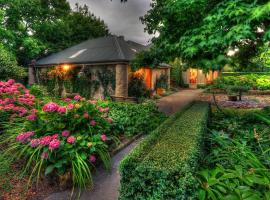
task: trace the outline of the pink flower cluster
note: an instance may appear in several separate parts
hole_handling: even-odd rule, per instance
[[[58,110],[59,106],[59,105],[53,102],[50,102],[44,105],[42,110],[45,112],[56,112]]]
[[[101,112],[109,112],[109,108],[103,108],[99,107],[98,110]]]
[[[0,110],[3,110],[11,112],[15,114],[19,114],[17,115],[21,117],[24,116],[28,113],[28,109],[24,108],[26,107],[17,106],[13,104],[1,105],[0,103]]]
[[[71,144],[74,144],[76,140],[77,139],[73,136],[71,136],[67,138],[67,142]]]
[[[28,116],[27,117],[28,120],[31,121],[35,121],[37,117],[36,114],[38,111],[36,109],[32,109],[34,110],[31,110],[31,114]]]
[[[94,155],[91,155],[91,157],[90,155],[88,159],[91,163],[95,163],[96,161],[96,156]]]
[[[74,98],[74,100],[79,101],[83,98],[79,95],[76,95]]]
[[[28,93],[29,91],[27,90],[25,94],[19,95],[18,100],[19,103],[23,105],[33,106],[35,101],[35,96]]]
[[[53,139],[49,144],[49,149],[51,150],[58,149],[60,147],[61,143],[58,139]]]
[[[56,134],[52,136],[45,136],[38,139],[32,139],[30,142],[30,146],[34,148],[39,146],[40,145],[44,146],[48,146],[50,150],[58,149],[60,147],[61,143],[59,139],[58,138],[58,134]]]
[[[107,140],[107,136],[104,134],[101,135],[101,140],[105,142]]]
[[[28,132],[20,133],[16,138],[17,141],[22,142],[26,142],[30,137],[34,136],[35,133],[31,131]]]
[[[62,133],[63,138],[64,137],[68,137],[70,135],[70,131],[66,130],[65,129]]]
[[[91,120],[90,123],[90,125],[95,126],[96,125],[96,121],[95,120]]]
[[[29,93],[29,90],[25,89],[23,85],[19,83],[15,83],[15,81],[11,79],[6,82],[0,82],[0,110],[4,110],[8,112],[11,112],[11,116],[13,117],[20,116],[20,117],[25,116],[28,112],[29,107],[32,108],[36,101],[35,96],[34,96]],[[32,115],[31,119],[35,118]]]
[[[66,113],[67,109],[67,107],[58,105],[59,104],[52,102],[48,102],[50,103],[45,104],[42,109],[44,112],[57,112],[61,114],[62,114]]]
[[[12,79],[11,79],[6,82],[4,82],[0,81],[0,95],[3,94],[21,94],[20,90],[25,90],[25,88],[22,84],[18,83],[14,83],[16,82]]]

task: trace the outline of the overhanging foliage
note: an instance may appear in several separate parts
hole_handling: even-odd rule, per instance
[[[153,0],[151,10],[141,19],[146,26],[146,30],[151,34],[156,33],[160,33],[159,37],[154,40],[157,49],[161,50],[161,55],[167,59],[173,59],[176,57],[181,57],[192,64],[208,68],[219,68],[232,61],[227,55],[228,49],[239,49],[239,53],[234,56],[233,62],[242,65],[248,65],[252,64],[250,59],[256,55],[258,49],[265,41],[269,41],[270,37],[270,2],[266,0],[253,1],[255,0],[224,0],[220,1],[214,0],[157,0]]]

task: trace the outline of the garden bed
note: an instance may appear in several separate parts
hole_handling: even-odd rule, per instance
[[[269,162],[270,158],[269,146],[270,142],[269,134],[270,114],[269,109],[257,110],[225,109],[221,113],[213,107],[212,112],[211,123],[207,137],[206,151],[207,155],[201,164],[201,170],[198,174],[198,180],[200,185],[197,191],[197,196],[199,200],[224,200],[241,199],[264,200],[270,200],[270,194],[269,190],[270,182],[270,166]]]
[[[72,186],[81,188],[90,187],[92,184],[91,174],[97,165],[103,164],[108,171],[110,168],[110,154],[114,154],[126,145],[132,140],[142,134],[146,134],[151,131],[156,127],[166,118],[165,115],[159,112],[154,104],[150,102],[142,104],[138,104],[118,103],[106,101],[88,101],[78,95],[71,99],[59,99],[47,97],[41,94],[42,98],[37,98],[27,89],[22,85],[11,80],[7,82],[0,82],[0,108],[1,126],[3,130],[1,137],[1,159],[6,160],[6,164],[0,167],[0,175],[7,177],[1,185],[0,190],[3,196],[8,199],[10,198],[15,199],[18,197],[30,199],[45,195],[48,191],[50,192]],[[17,180],[22,171],[24,176],[16,185],[10,184],[9,180]],[[43,187],[44,191],[39,190],[40,187],[34,187],[38,181]],[[9,188],[4,187],[9,183]],[[31,183],[27,189],[27,183]]]
[[[225,94],[215,94],[216,100],[219,106],[223,107],[240,108],[246,109],[259,108],[263,108],[269,106],[270,106],[270,96],[264,95],[246,95],[242,97],[242,101],[228,101],[228,96]],[[208,102],[212,104],[213,105],[215,104],[213,98],[212,94],[208,93],[202,93],[198,98],[199,100]]]

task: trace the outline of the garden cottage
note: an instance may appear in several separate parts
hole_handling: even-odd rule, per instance
[[[59,52],[33,62],[29,67],[29,84],[37,83],[49,85],[52,90],[62,88],[62,94],[68,92],[78,92],[85,96],[99,98],[103,98],[107,96],[113,96],[127,98],[128,96],[128,75],[130,71],[129,63],[134,57],[138,53],[149,48],[145,46],[132,41],[126,41],[123,36],[108,36],[95,39],[91,39]],[[145,77],[145,82],[148,87],[152,89],[155,84],[154,81],[162,74],[169,75],[169,71],[167,66],[162,65],[156,68],[158,72],[153,73],[151,72],[151,78]],[[142,68],[141,73],[148,70]],[[152,77],[154,73],[156,77]]]

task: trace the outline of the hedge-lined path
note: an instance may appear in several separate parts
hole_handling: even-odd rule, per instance
[[[118,166],[121,160],[144,138],[142,136],[141,138],[135,141],[116,154],[112,159],[112,169],[110,173],[106,171],[101,167],[97,169],[97,173],[95,174],[93,178],[94,186],[93,190],[89,191],[83,191],[80,200],[117,200],[118,196],[118,190],[120,183],[120,176],[118,172]],[[70,199],[70,191],[67,191],[63,192],[55,193],[46,198],[45,200],[66,200]]]
[[[191,89],[184,89],[180,91],[168,96],[162,98],[157,101],[157,105],[159,108],[159,110],[163,112],[167,115],[171,115],[175,113],[183,108],[193,101],[196,100],[203,91],[204,90],[198,89],[197,90]]]
[[[94,186],[93,190],[89,191],[84,191],[81,196],[80,200],[118,200],[118,191],[120,184],[120,176],[118,170],[118,166],[120,162],[142,139],[142,137],[131,144],[115,155],[112,159],[112,171],[109,173],[102,168],[97,169],[97,173],[93,178]],[[161,111],[168,115],[174,114],[176,112],[180,110],[193,101],[201,94],[202,90],[193,90],[185,89],[166,97],[164,97],[157,101],[157,105]],[[70,190],[64,192],[54,193],[44,200],[65,200],[69,199]]]

